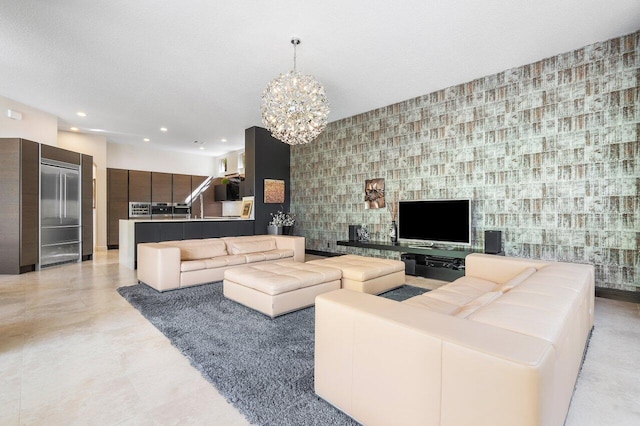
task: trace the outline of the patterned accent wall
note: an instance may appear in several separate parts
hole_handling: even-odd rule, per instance
[[[391,219],[388,209],[364,210],[364,180],[384,177],[387,192],[408,200],[466,198],[473,199],[472,248],[483,250],[485,229],[502,230],[506,256],[595,264],[597,286],[635,291],[640,290],[640,200],[640,108],[638,84],[640,80],[640,31],[422,96],[330,123],[324,133],[313,143],[291,147],[291,210],[297,215],[296,234],[306,236],[308,249],[396,257],[398,253],[359,250],[336,245],[336,241],[348,239],[348,224],[366,224],[374,240],[386,240]]]

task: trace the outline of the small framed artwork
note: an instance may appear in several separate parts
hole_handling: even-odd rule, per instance
[[[252,211],[253,200],[243,200],[241,210],[241,218],[243,218],[247,219],[251,217],[251,209]]]
[[[381,208],[385,207],[385,194],[384,190],[385,186],[385,182],[384,178],[379,178],[377,179],[371,179],[365,181],[365,195],[364,199],[365,203],[365,209],[374,209]]]
[[[269,179],[264,179],[264,204],[283,204],[285,201],[285,180]]]

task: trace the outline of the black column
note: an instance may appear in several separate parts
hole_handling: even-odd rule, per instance
[[[272,137],[268,130],[255,126],[245,130],[245,179],[242,196],[254,195],[255,228],[255,234],[266,234],[268,224],[271,219],[271,214],[281,210],[288,212],[290,204],[290,146]],[[285,181],[285,202],[281,204],[264,204],[264,179],[276,179]]]

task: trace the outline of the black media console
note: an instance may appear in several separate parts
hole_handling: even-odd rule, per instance
[[[452,281],[464,275],[465,265],[465,257],[472,253],[479,252],[473,250],[451,249],[416,245],[416,244],[394,243],[374,241],[365,242],[355,241],[337,241],[337,245],[391,251],[396,251],[401,253],[401,259],[405,264],[405,270],[406,274],[419,276],[441,280]]]

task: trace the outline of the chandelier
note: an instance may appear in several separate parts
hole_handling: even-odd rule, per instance
[[[291,41],[294,48],[294,63],[293,70],[285,74],[281,74],[267,85],[262,95],[261,115],[264,124],[274,137],[290,145],[305,144],[311,142],[323,131],[327,124],[327,117],[330,110],[324,87],[312,76],[299,73],[296,68],[296,48],[300,43],[300,39],[294,37]]]

